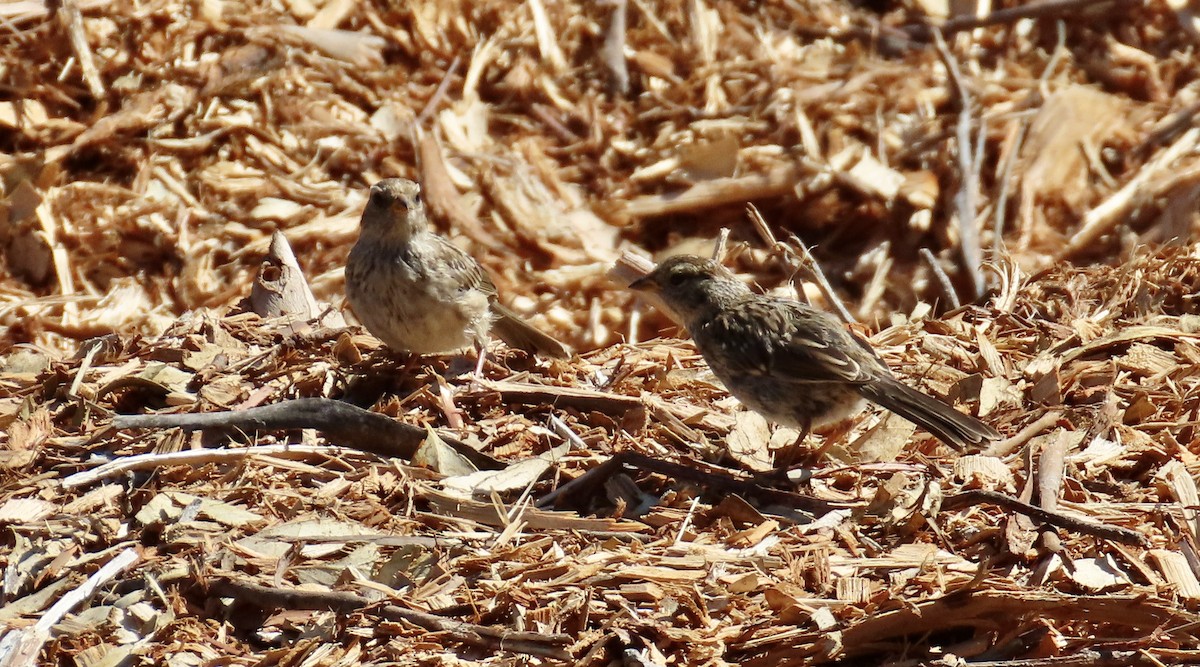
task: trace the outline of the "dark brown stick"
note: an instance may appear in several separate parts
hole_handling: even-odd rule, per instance
[[[1146,547],[1150,546],[1149,540],[1143,535],[1132,530],[1115,526],[1100,524],[1038,507],[1001,493],[985,490],[967,490],[948,497],[943,505],[943,509],[951,509],[984,503],[993,504],[1043,522],[1078,533],[1087,534],[1125,544]]]
[[[821,516],[835,508],[848,506],[818,499],[813,497],[763,486],[754,479],[743,479],[702,470],[692,466],[662,460],[634,452],[625,451],[617,454],[607,461],[543,497],[538,503],[539,507],[551,506],[561,497],[592,497],[605,480],[626,465],[650,472],[661,474],[675,479],[694,482],[708,494],[720,496],[732,493],[756,498]]]
[[[286,401],[239,411],[150,415],[119,415],[113,418],[113,426],[118,429],[179,428],[186,430],[232,429],[247,431],[316,428],[337,444],[381,456],[409,460],[426,437],[426,430],[336,400],[321,398],[307,398]],[[481,469],[501,469],[504,465],[442,432],[440,438]]]
[[[359,610],[369,613],[373,611],[384,618],[409,622],[432,632],[446,633],[462,643],[489,649],[567,660],[572,656],[562,647],[573,643],[569,635],[511,631],[501,628],[479,625],[442,617],[395,605],[385,605],[370,609],[374,602],[362,596],[346,592],[288,590],[228,579],[214,581],[209,591],[214,596],[235,598],[239,603],[264,608],[332,610],[343,614]]]
[[[1141,0],[1113,0],[1109,2],[1093,0],[1048,0],[995,11],[983,17],[964,15],[951,18],[939,26],[924,24],[905,26],[905,30],[915,37],[930,38],[936,28],[944,35],[996,25],[1014,23],[1025,18],[1037,18],[1054,17],[1088,10],[1106,4],[1111,4],[1112,9],[1130,7],[1141,4]]]

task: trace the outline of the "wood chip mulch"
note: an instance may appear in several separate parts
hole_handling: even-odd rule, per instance
[[[0,12],[0,665],[354,665],[419,664],[734,665],[1151,665],[1200,663],[1200,494],[1197,483],[1200,256],[1200,128],[1196,128],[1200,21],[1186,3],[1077,0],[1029,3],[666,0],[378,2],[343,0],[14,0]],[[982,452],[955,453],[902,420],[868,410],[844,434],[810,437],[789,483],[770,473],[774,456],[797,436],[741,409],[665,319],[620,287],[621,275],[660,251],[714,252],[750,280],[844,313],[906,381],[978,415],[1006,437]],[[512,308],[582,353],[568,360],[540,360],[495,344],[479,379],[470,356],[414,359],[382,349],[343,308],[343,266],[370,183],[395,175],[419,179],[436,227],[479,258]],[[253,288],[293,278],[311,312],[290,318],[255,315]]]
[[[51,662],[119,652],[166,664],[205,664],[223,655],[281,662],[422,660],[452,649],[464,659],[521,655],[602,665],[630,650],[657,664],[816,664],[862,657],[934,659],[951,653],[989,664],[1007,655],[1033,657],[1118,655],[1128,663],[1195,661],[1200,586],[1190,566],[1197,535],[1194,441],[1200,317],[1192,312],[1200,271],[1195,249],[1139,260],[1121,270],[1057,268],[946,319],[894,326],[875,336],[883,355],[910,380],[975,409],[1010,437],[989,451],[960,457],[928,436],[869,413],[791,489],[741,473],[769,454],[733,443],[782,441],[728,400],[687,343],[668,339],[605,349],[570,361],[539,361],[497,347],[484,379],[472,379],[470,358],[405,366],[364,334],[299,327],[250,315],[186,317],[158,338],[102,338],[71,360],[30,353],[9,355],[5,376],[2,522],[13,540],[5,575],[5,621],[33,634],[24,616],[88,590],[41,650]],[[219,412],[235,416],[302,397],[356,400],[413,427],[422,466],[361,450],[376,445],[306,430],[113,428],[114,414]],[[620,452],[684,464],[701,473],[683,481],[627,465],[587,491],[574,490],[539,508],[538,499]],[[459,471],[435,428],[453,421],[463,426],[439,432],[499,460],[499,470]],[[1031,520],[1019,502],[1044,510]]]

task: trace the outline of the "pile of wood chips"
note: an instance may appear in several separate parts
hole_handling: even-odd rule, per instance
[[[1199,23],[1184,4],[1140,5],[1124,0],[1013,6],[958,16],[937,0],[856,6],[842,0],[360,3],[349,0],[16,1],[0,5],[0,336],[1,665],[198,664],[834,664],[1116,665],[1200,663],[1200,495],[1197,490],[1200,246],[1193,243],[1200,189]],[[686,249],[706,255],[725,227],[730,264],[768,289],[782,285],[867,323],[879,352],[905,380],[977,414],[1007,439],[961,456],[900,419],[870,410],[843,437],[808,439],[811,466],[792,485],[762,474],[795,435],[743,410],[710,374],[689,342],[655,336],[670,325],[606,277],[622,253]],[[342,314],[342,269],[370,183],[392,175],[420,179],[437,226],[481,260],[512,307],[583,352],[571,360],[542,360],[495,345],[480,380],[469,357],[412,359],[386,350]],[[247,299],[276,232],[290,243],[315,298],[308,317],[260,317]]]

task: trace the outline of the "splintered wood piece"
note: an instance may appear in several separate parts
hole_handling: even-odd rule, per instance
[[[660,195],[645,195],[617,205],[614,213],[625,218],[642,218],[689,212],[696,212],[724,205],[744,203],[748,201],[782,196],[790,193],[805,172],[798,165],[786,165],[767,172],[699,182],[683,192]]]
[[[485,390],[497,392],[508,402],[538,405],[569,406],[585,410],[595,410],[608,414],[621,414],[631,410],[644,410],[641,398],[572,387],[501,381],[480,381]]]
[[[345,322],[340,313],[330,308],[323,309],[314,296],[286,237],[282,232],[276,231],[272,236],[271,243],[252,287],[250,297],[250,306],[252,311],[266,318],[283,317],[304,321],[321,318],[324,325],[333,328],[345,327]]]

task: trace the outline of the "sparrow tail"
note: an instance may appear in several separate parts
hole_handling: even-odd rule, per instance
[[[970,415],[959,411],[943,402],[908,386],[893,378],[880,378],[861,386],[862,395],[869,400],[892,411],[926,430],[945,443],[961,451],[988,441],[999,439],[1000,435],[995,429]]]
[[[491,330],[509,346],[545,356],[560,358],[569,358],[572,353],[569,347],[526,322],[510,309],[497,302],[493,302],[491,307],[495,317]]]

